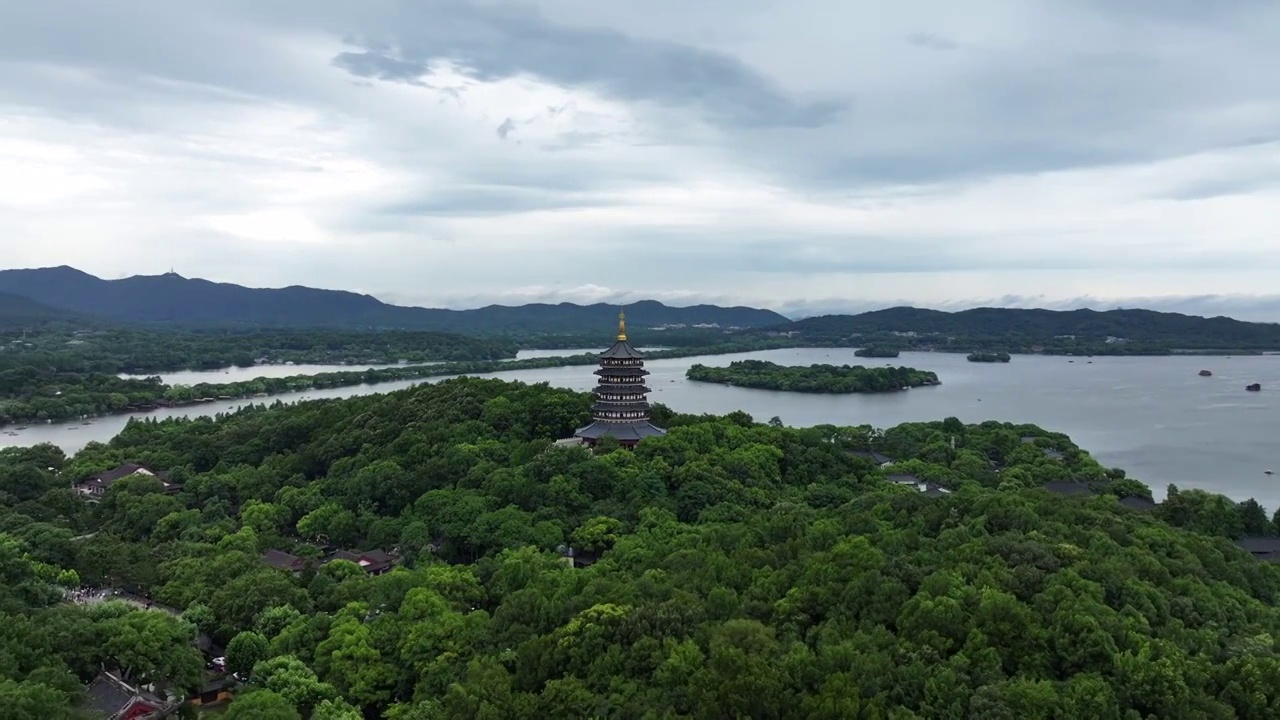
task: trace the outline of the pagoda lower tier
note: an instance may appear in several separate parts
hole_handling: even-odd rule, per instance
[[[574,436],[582,439],[592,444],[606,436],[611,436],[624,446],[631,446],[643,439],[667,434],[665,430],[657,427],[647,420],[636,422],[623,421],[615,422],[596,420],[587,426],[576,431]]]

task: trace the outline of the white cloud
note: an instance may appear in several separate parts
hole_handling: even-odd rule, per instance
[[[69,264],[108,277],[175,268],[187,275],[259,285],[303,284],[354,289],[414,303],[471,305],[526,299],[716,299],[806,310],[906,301],[937,305],[1016,296],[1042,303],[1274,293],[1280,273],[1280,77],[1260,71],[1280,61],[1280,10],[1252,0],[1226,5],[982,0],[979,11],[939,2],[848,3],[820,0],[634,4],[552,0],[534,6],[503,2],[123,3],[63,2],[23,5],[0,33],[0,235],[6,267]]]

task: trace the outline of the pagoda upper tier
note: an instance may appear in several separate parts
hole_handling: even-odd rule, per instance
[[[619,313],[619,330],[614,344],[599,356],[600,366],[594,373],[598,378],[592,410],[592,423],[578,430],[574,436],[592,444],[606,436],[612,436],[625,446],[633,446],[644,438],[665,434],[665,430],[650,423],[651,408],[646,398],[650,390],[644,382],[649,373],[644,367],[644,355],[629,344],[626,334],[625,314]]]

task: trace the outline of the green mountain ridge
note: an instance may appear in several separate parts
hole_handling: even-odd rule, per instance
[[[395,306],[360,293],[295,286],[265,289],[184,277],[174,274],[105,280],[66,266],[53,268],[0,270],[0,291],[19,295],[54,308],[96,316],[120,322],[184,325],[247,325],[277,327],[325,327],[430,330],[477,333],[577,333],[594,331],[615,323],[619,307],[603,303],[582,306],[570,303],[511,306],[493,305],[476,309],[464,310]],[[635,327],[710,325],[745,328],[789,322],[786,317],[770,310],[706,305],[671,307],[656,301],[642,301],[626,306],[628,323]]]
[[[25,296],[0,291],[0,331],[39,326],[50,322],[73,321],[82,319],[76,313],[43,304]]]
[[[896,336],[905,347],[954,338],[959,342],[985,346],[1025,347],[1034,344],[1107,343],[1121,346],[1130,343],[1173,349],[1280,349],[1280,324],[1243,321],[1221,316],[1211,318],[1140,309],[1118,309],[1105,311],[996,308],[978,308],[954,312],[908,307],[896,307],[853,315],[829,315],[808,318],[761,329],[764,333],[790,332],[803,340],[818,343],[852,343],[872,337]]]

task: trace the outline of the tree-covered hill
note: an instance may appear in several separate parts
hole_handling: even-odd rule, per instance
[[[0,291],[0,332],[17,331],[42,327],[50,324],[82,321],[84,317],[75,313],[45,305],[23,296]]]
[[[1037,345],[1049,351],[1077,348],[1097,352],[1167,352],[1174,349],[1280,349],[1280,324],[1247,322],[1224,317],[1209,318],[1137,309],[1057,311],[1042,309],[983,308],[952,312],[906,307],[899,307],[853,315],[832,315],[808,318],[765,330],[792,332],[801,340],[820,343],[849,342],[865,343],[871,338],[887,338],[896,344],[970,350],[997,348],[1024,352]]]
[[[265,289],[187,278],[174,274],[105,280],[66,266],[55,268],[0,270],[0,291],[26,297],[49,306],[123,322],[142,322],[196,326],[219,325],[248,325],[272,327],[336,327],[449,331],[473,334],[514,333],[565,333],[606,332],[617,323],[617,305],[531,304],[513,307],[494,305],[467,311],[389,305],[367,294],[302,287]],[[787,318],[772,311],[745,307],[693,306],[672,308],[654,300],[628,305],[628,323],[635,327],[712,324],[722,327],[755,327],[787,322]]]
[[[110,445],[92,445],[70,460],[50,446],[0,451],[0,525],[32,560],[74,570],[88,582],[111,582],[149,591],[228,646],[228,659],[254,677],[232,704],[227,717],[422,720],[476,718],[963,718],[1028,719],[1274,718],[1280,710],[1280,570],[1239,550],[1230,535],[1277,533],[1261,508],[1198,492],[1177,492],[1155,513],[1130,510],[1116,497],[1147,494],[1146,487],[1104,468],[1062,434],[1010,424],[914,423],[888,429],[759,425],[744,415],[687,417],[658,406],[654,420],[671,431],[629,450],[552,447],[588,417],[588,394],[491,380],[463,379],[384,395],[245,410],[225,418],[132,423]],[[403,567],[373,578],[348,561],[294,574],[262,564],[266,548],[311,557],[318,538],[338,547],[397,549]],[[119,480],[96,507],[73,498],[65,484],[129,460],[166,470],[184,489],[175,496],[147,478]],[[0,683],[32,682],[29,667],[58,666],[86,680],[83,666],[56,659],[67,649],[33,644],[27,665],[0,662]],[[1088,484],[1097,497],[1050,494],[1049,482]],[[13,649],[36,629],[4,622]],[[889,480],[889,471],[941,490],[927,493]],[[888,471],[863,456],[872,448],[897,459]],[[32,618],[30,607],[12,607],[11,617]],[[561,554],[573,546],[577,568]]]

